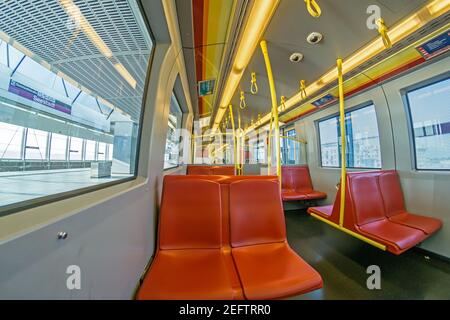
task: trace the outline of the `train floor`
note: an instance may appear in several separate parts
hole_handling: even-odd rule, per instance
[[[286,211],[286,219],[288,240],[292,248],[321,274],[324,284],[322,289],[300,296],[290,298],[293,299],[431,299],[450,299],[450,263],[433,256],[429,256],[421,250],[413,249],[399,256],[382,251],[331,227],[311,217],[303,210]],[[367,272],[367,268],[372,265],[380,267],[381,289],[368,289],[367,284],[368,277],[372,274]]]

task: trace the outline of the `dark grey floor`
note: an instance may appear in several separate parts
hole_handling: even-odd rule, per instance
[[[300,296],[291,299],[450,299],[450,263],[432,256],[425,258],[426,254],[416,249],[410,250],[399,256],[380,250],[350,236],[307,215],[305,211],[286,211],[286,219],[288,240],[292,248],[321,274],[324,284],[323,289]],[[365,284],[369,275],[366,271],[369,265],[378,265],[381,270],[381,290],[369,290]]]

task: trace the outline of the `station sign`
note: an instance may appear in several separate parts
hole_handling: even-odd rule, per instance
[[[67,114],[71,114],[71,106],[65,103],[45,94],[27,86],[16,81],[10,80],[8,91],[26,99],[40,104],[62,112]]]

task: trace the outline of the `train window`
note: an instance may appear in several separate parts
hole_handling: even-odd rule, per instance
[[[450,100],[450,78],[406,93],[411,121],[411,126],[413,129],[416,169],[429,170],[450,170],[450,109],[448,104]]]
[[[182,117],[182,111],[180,106],[176,98],[175,94],[172,93],[170,105],[170,111],[168,119],[168,129],[167,133],[166,142],[164,162],[164,169],[173,168],[179,165],[180,149],[180,133]]]
[[[7,159],[21,159],[22,145],[24,131],[24,127],[13,125],[6,123],[0,122],[0,161]]]
[[[381,156],[378,127],[375,109],[375,105],[371,105],[351,111],[346,112],[345,116],[347,140],[346,160],[348,168],[381,168]],[[329,119],[319,121],[319,132],[321,155],[321,163],[323,167],[340,167],[341,150],[340,137],[340,123],[339,116],[335,116]]]
[[[296,137],[296,131],[295,129],[285,130],[284,136],[281,140],[281,150],[282,160],[283,164],[298,164],[298,162],[300,150],[299,142],[293,139],[294,138]]]
[[[66,160],[66,156],[67,144],[68,137],[64,135],[56,134],[52,133],[51,135],[50,150],[50,160]]]
[[[81,161],[82,159],[82,155],[83,139],[72,137],[70,138],[69,157],[68,161]]]
[[[92,190],[135,178],[145,81],[153,48],[153,40],[141,14],[137,0],[123,0],[118,6],[111,5],[111,1],[47,1],[45,5],[30,7],[26,1],[0,1],[0,132],[0,185],[14,177],[14,182],[7,191],[0,191],[0,214],[20,210],[21,206],[35,205],[59,198],[53,194],[65,193],[71,196],[79,194],[77,189]]]

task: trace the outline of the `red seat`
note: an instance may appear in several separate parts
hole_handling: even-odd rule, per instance
[[[234,176],[235,174],[235,167],[233,166],[213,166],[211,169],[211,174],[214,175],[227,175]]]
[[[187,175],[210,175],[210,166],[204,165],[187,165]]]
[[[379,171],[348,173],[346,183],[346,194],[343,226],[368,238],[385,245],[388,251],[398,255],[420,243],[440,228],[442,224],[440,220],[411,214],[405,211],[403,196],[398,176],[395,171]],[[339,188],[332,210],[329,206],[309,208],[307,212],[316,214],[337,224],[339,220],[340,200],[340,190]]]
[[[235,170],[234,166],[223,166],[201,165],[188,165],[187,168],[187,175],[235,175]]]
[[[308,167],[306,166],[282,166],[282,197],[283,201],[313,200],[323,199],[327,197],[326,193],[314,190],[313,187]]]
[[[222,226],[221,195],[220,186],[217,182],[190,178],[185,179],[175,176],[167,176],[164,180],[163,193],[159,224],[158,243],[155,257],[135,298],[140,299],[239,299],[243,298],[239,280],[236,273],[230,252],[222,244]]]
[[[428,234],[432,234],[442,227],[442,221],[435,218],[413,214],[406,211],[403,194],[399,178],[396,171],[391,170],[382,173],[379,177],[379,183],[385,209],[386,215],[390,221],[400,224],[418,229]]]
[[[287,242],[284,217],[278,181],[258,180],[247,180],[237,181],[230,184],[230,223],[232,254],[242,283],[244,294],[247,299],[269,299],[280,298],[308,292],[322,287],[322,280],[319,274],[293,251]]]

